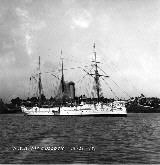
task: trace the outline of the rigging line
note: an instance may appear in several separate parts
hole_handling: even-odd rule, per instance
[[[113,71],[115,71],[121,74],[122,76],[122,74],[113,62],[112,60],[111,62],[113,66]],[[134,90],[135,88],[135,92],[136,90],[139,95],[140,93],[141,92],[137,91],[137,88],[130,82],[129,82],[127,78],[124,78],[124,80],[125,80],[131,85]],[[98,50],[102,53],[100,54],[104,55],[104,54],[99,48]],[[106,61],[102,56],[101,58],[106,62]],[[112,68],[108,65],[106,65],[110,67],[108,68]]]
[[[82,69],[82,67],[74,67],[70,68],[62,69],[64,70],[77,69],[77,68]],[[84,66],[86,68],[90,66]],[[57,70],[60,71],[61,71],[61,69]]]
[[[88,74],[88,73],[81,78],[81,79],[76,82],[77,83],[81,82]]]
[[[35,77],[39,75],[40,74],[32,74],[31,77]]]
[[[119,72],[118,71],[120,70],[116,69],[118,70],[115,69],[116,67],[114,63],[113,62],[112,60],[111,62],[114,67],[112,67],[112,68],[108,65],[105,59],[101,56],[101,57],[106,63],[109,68],[111,68],[112,72],[113,71]],[[100,49],[98,50],[102,53],[101,54],[105,56],[105,55]]]
[[[113,83],[122,90],[123,94],[124,93],[130,98],[132,97],[125,91],[121,89],[119,85],[113,80],[111,79],[113,78],[110,78]],[[103,73],[107,75],[105,71],[104,71],[99,67],[98,67]]]
[[[118,87],[119,87],[119,90],[120,88],[122,92],[130,98],[131,98],[131,97],[126,91],[122,90],[118,84],[113,80],[111,79],[112,82]]]
[[[76,82],[78,83],[84,79],[88,74],[88,73],[85,75],[79,80]],[[93,68],[93,67],[92,65],[92,68],[88,71],[91,72]]]
[[[59,77],[51,73],[50,72],[51,75],[59,80],[61,80]],[[46,71],[46,73],[47,73],[47,72]],[[48,73],[49,73],[49,72],[48,71]]]
[[[127,78],[123,77],[124,80],[128,82],[127,83],[131,85],[131,87],[137,92],[138,96],[140,93],[137,89]],[[117,66],[116,68],[116,65],[112,62],[111,62],[113,66],[113,70],[117,72],[118,74],[119,72],[122,77],[123,75],[119,70]]]
[[[122,92],[130,98],[132,97],[125,91],[120,88],[120,87],[115,81],[111,79],[112,82],[122,90]]]
[[[44,73],[46,73],[44,74],[48,73],[46,74],[55,72],[57,71],[45,71]]]
[[[89,96],[89,91],[87,87],[85,88],[86,94],[87,95]]]
[[[32,81],[35,80],[37,83],[37,81],[38,80],[34,79],[33,80],[31,76],[31,91],[33,91],[32,94],[33,96],[36,92],[36,86],[34,82]]]
[[[83,71],[84,71],[89,75],[93,77],[94,79],[95,77],[94,76],[84,69],[82,67]]]
[[[82,67],[73,67],[71,68],[66,68],[62,70],[64,70],[76,69],[79,68],[77,69],[82,69]],[[56,69],[58,70],[45,72],[46,73],[57,72],[61,71],[61,69]],[[84,68],[90,67],[86,65],[85,64]]]
[[[92,82],[93,79],[91,79],[90,75],[89,78],[89,84],[92,84],[93,84],[93,80]],[[89,87],[90,91],[90,97],[92,97],[92,86],[90,85],[90,89]]]
[[[105,80],[105,79],[101,77],[109,88],[110,90],[116,98],[116,99],[120,99],[119,98],[118,95],[117,97],[115,93],[109,85]]]

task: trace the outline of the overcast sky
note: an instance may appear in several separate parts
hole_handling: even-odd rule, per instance
[[[107,80],[115,92],[119,91],[111,79],[117,83],[123,91],[125,91],[131,96],[135,96],[141,93],[149,97],[150,96],[160,97],[160,8],[160,0],[73,0],[0,0],[0,97],[6,100],[19,96],[22,97],[27,97],[29,93],[29,78],[31,74],[35,73],[38,65],[38,56],[41,55],[42,67],[42,71],[55,71],[60,65],[60,52],[63,51],[64,62],[65,68],[80,66],[89,65],[92,59],[93,53],[93,43],[96,42],[97,53],[98,59],[102,62],[101,67],[111,78]],[[51,95],[55,86],[56,79],[43,75],[44,88],[49,88],[45,90],[46,95]],[[82,70],[74,71],[65,71],[65,78],[68,82],[70,80],[77,81],[86,74]],[[109,92],[106,86],[103,92],[106,97]],[[122,97],[126,97],[123,92],[117,94]],[[76,88],[78,91],[78,83]]]

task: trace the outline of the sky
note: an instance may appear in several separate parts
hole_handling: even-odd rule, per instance
[[[159,72],[160,68],[160,0],[105,0],[0,0],[0,96],[3,100],[7,101],[13,98],[18,97],[25,98],[33,94],[33,87],[29,87],[34,83],[29,81],[30,76],[36,73],[38,66],[38,56],[41,56],[41,67],[44,92],[49,97],[54,94],[54,89],[58,83],[56,79],[47,72],[53,71],[54,74],[58,74],[57,69],[60,68],[61,57],[64,57],[64,68],[80,67],[89,66],[93,57],[93,44],[96,43],[97,58],[101,62],[100,66],[110,77],[105,79],[106,87],[102,82],[103,92],[104,96],[113,97],[110,88],[120,97],[128,97],[123,93],[127,93],[130,96],[137,96],[142,93],[148,97],[160,97],[160,76]],[[65,70],[65,80],[77,82],[76,85],[76,95],[80,94],[86,90],[91,91],[90,85],[87,81],[86,73],[79,69],[75,70]],[[86,77],[80,81],[84,75]],[[89,77],[89,82],[93,81]]]

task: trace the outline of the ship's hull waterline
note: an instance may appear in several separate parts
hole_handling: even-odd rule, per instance
[[[82,105],[84,106],[70,107],[62,107],[48,108],[44,108],[34,107],[30,109],[24,108],[26,107],[22,107],[22,111],[26,114],[24,115],[33,116],[127,116],[127,112],[125,107],[123,106],[116,107],[110,106],[105,106],[97,105],[99,106],[91,105]]]
[[[35,114],[37,115],[33,114],[24,114],[27,116],[52,116],[56,117],[60,116],[58,117],[62,116],[73,117],[77,116],[78,118],[78,116],[81,117],[127,117],[127,114],[91,114],[85,115],[87,114],[83,115],[62,115],[58,114],[60,115],[56,114],[58,115],[50,114],[45,115],[43,114]]]

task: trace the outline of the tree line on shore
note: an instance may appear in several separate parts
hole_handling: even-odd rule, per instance
[[[152,108],[153,111],[153,108],[160,108],[160,98],[154,97],[146,97],[142,94],[138,97],[133,97],[127,100],[124,101],[126,101],[126,105],[128,109],[128,111],[134,112],[141,110],[139,111],[144,111],[144,107],[146,111],[147,107],[148,109]],[[11,102],[7,104],[8,103],[4,103],[2,99],[0,99],[0,113],[8,113],[21,112],[20,106],[23,105],[31,107],[37,105],[39,105],[39,99],[36,97],[34,97],[28,98],[24,100],[18,97],[17,98],[11,99]],[[48,99],[44,96],[46,95],[42,95],[41,98],[41,104],[44,106],[52,107],[53,106],[58,106],[62,104],[72,104],[79,103],[84,100],[89,103],[93,103],[97,101],[97,98],[88,98],[84,95],[82,95],[79,97],[75,97],[74,99],[68,98],[59,99],[51,97]],[[106,103],[114,101],[113,97],[109,99],[107,98],[102,97],[98,100],[104,103]]]

